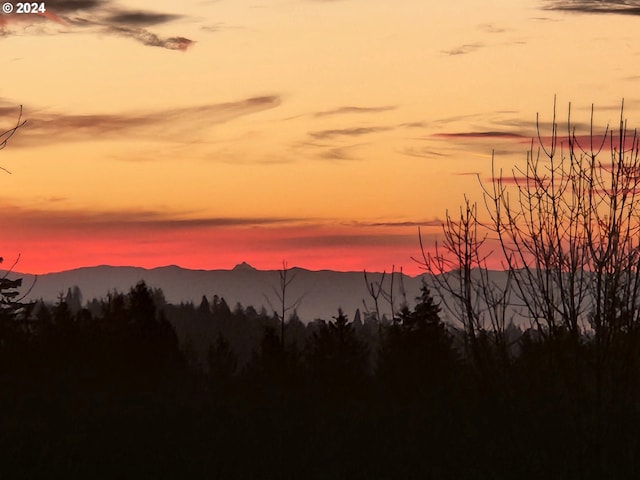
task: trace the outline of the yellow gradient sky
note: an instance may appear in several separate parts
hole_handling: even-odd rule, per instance
[[[13,127],[21,104],[26,122],[0,154],[0,164],[12,174],[0,173],[3,231],[0,248],[6,263],[21,254],[18,271],[38,273],[99,264],[153,266],[176,264],[189,268],[229,268],[244,260],[259,268],[278,268],[284,258],[291,264],[312,269],[377,270],[403,267],[408,273],[419,273],[411,257],[419,255],[418,225],[433,242],[447,210],[457,209],[465,194],[479,199],[478,179],[489,175],[493,148],[499,164],[508,167],[523,159],[537,114],[549,122],[555,94],[563,118],[571,101],[574,120],[587,123],[592,102],[597,125],[616,124],[622,97],[630,126],[640,126],[640,2],[595,0],[512,0],[437,2],[418,0],[197,0],[165,1],[57,0],[44,2],[47,13],[0,15],[3,73],[0,85],[0,129]]]

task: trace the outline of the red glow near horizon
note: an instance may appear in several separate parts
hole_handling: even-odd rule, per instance
[[[32,225],[6,235],[0,247],[5,260],[3,267],[8,269],[16,258],[21,257],[14,270],[22,273],[41,274],[97,265],[132,266],[147,268],[175,265],[190,269],[229,269],[244,261],[260,270],[280,269],[284,260],[291,267],[299,267],[311,270],[361,271],[382,271],[401,270],[410,275],[417,275],[423,272],[411,257],[420,255],[417,233],[412,230],[398,235],[367,235],[352,228],[321,228],[315,227],[273,228],[242,227],[183,229],[166,231],[137,228],[104,231],[88,228],[84,231],[39,231]]]

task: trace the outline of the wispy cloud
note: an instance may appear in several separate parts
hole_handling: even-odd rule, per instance
[[[427,124],[425,122],[419,121],[415,121],[417,122],[409,122],[400,124],[399,127],[410,128],[426,128]]]
[[[505,115],[510,114],[518,114],[518,111],[510,110],[498,110],[496,111],[468,114],[457,115],[436,119],[431,122],[437,125],[444,125],[463,121],[468,122],[472,120],[480,120],[495,123]]]
[[[42,206],[27,207],[14,205],[6,202],[0,202],[3,211],[7,212],[6,219],[19,230],[50,232],[80,232],[84,235],[98,232],[145,231],[155,230],[172,231],[197,228],[243,227],[291,224],[302,220],[295,218],[273,217],[227,217],[195,216],[190,212],[168,214],[166,210],[138,210],[132,209],[122,210],[64,209],[62,204],[60,208],[53,209]],[[56,205],[64,203],[64,200],[55,200]]]
[[[466,55],[487,47],[523,45],[527,43],[524,39],[518,38],[505,38],[505,34],[511,31],[510,29],[499,26],[493,23],[483,23],[476,26],[482,34],[482,38],[487,41],[474,41],[455,46],[452,48],[440,51],[443,54],[453,56]],[[490,37],[492,41],[488,41]],[[501,40],[497,41],[499,37]]]
[[[437,133],[432,136],[439,138],[446,138],[477,139],[490,139],[494,138],[499,139],[509,139],[520,140],[524,138],[528,140],[532,137],[518,133],[495,131],[469,131],[467,132],[453,132]]]
[[[498,27],[497,25],[490,23],[483,23],[485,24],[480,24],[478,28],[483,31],[487,33],[492,33],[496,34],[508,32],[506,28]]]
[[[413,157],[430,159],[437,158],[441,158],[447,156],[447,155],[441,152],[436,151],[427,147],[418,147],[420,148],[412,147],[406,147],[398,151],[404,155]]]
[[[505,127],[509,129],[516,129],[519,135],[529,137],[529,138],[537,136],[538,130],[543,136],[545,132],[550,132],[554,129],[553,122],[541,119],[537,122],[534,120],[523,120],[519,118],[509,118],[501,120],[494,120],[492,128],[500,128]],[[572,127],[579,131],[589,130],[589,125],[590,124],[571,120]],[[558,130],[566,132],[567,127],[566,122],[557,122]],[[502,130],[496,130],[499,132]]]
[[[47,12],[36,15],[23,15],[13,14],[0,17],[0,35],[5,36],[10,34],[27,32],[31,34],[56,33],[61,30],[66,33],[83,32],[91,32],[131,38],[147,46],[159,47],[172,50],[185,50],[195,42],[183,36],[163,37],[146,29],[149,27],[167,24],[182,19],[184,15],[144,10],[125,9],[117,6],[114,0],[48,0],[46,4]],[[55,30],[43,28],[33,29],[33,23],[38,21],[44,26],[49,25],[57,25]],[[25,26],[29,29],[19,32],[11,29],[8,25]]]
[[[357,145],[352,145],[337,147],[330,147],[323,151],[319,154],[319,158],[326,160],[344,161],[345,160],[357,160],[358,158],[353,154],[353,150],[363,144],[355,144]]]
[[[291,145],[292,154],[294,158],[320,159],[326,161],[351,161],[362,160],[357,154],[357,149],[367,145],[369,143],[362,143],[340,144],[339,142],[325,141],[309,141],[305,140],[296,142]]]
[[[15,146],[36,146],[65,142],[113,138],[114,136],[131,135],[143,136],[152,134],[157,139],[175,140],[180,139],[184,129],[188,129],[192,137],[201,130],[215,124],[226,122],[238,117],[277,107],[281,102],[280,97],[276,95],[250,98],[233,102],[217,103],[147,112],[127,112],[119,114],[69,114],[25,109],[24,117],[27,118],[27,124],[22,128],[21,133],[14,143]],[[0,114],[15,115],[16,107],[0,106]],[[188,128],[184,126],[185,118],[189,120]]]
[[[440,219],[430,219],[432,220],[416,221],[391,221],[369,222],[355,222],[351,224],[357,226],[370,227],[441,227],[444,222]]]
[[[537,16],[535,17],[530,17],[531,20],[535,21],[548,22],[546,21],[553,22],[557,22],[562,20],[550,18],[551,17],[545,17]]]
[[[618,135],[613,135],[610,129],[607,136],[603,133],[585,134],[577,133],[570,135],[559,134],[554,136],[544,134],[541,127],[539,136],[535,131],[516,133],[517,132],[485,131],[453,132],[439,133],[433,135],[434,138],[465,141],[469,142],[490,140],[514,142],[520,144],[532,144],[534,148],[543,147],[547,150],[553,146],[568,148],[572,144],[577,154],[604,151],[622,150],[627,151],[637,148],[640,140],[632,135],[625,136],[624,141],[620,142]],[[507,150],[502,150],[507,153],[514,153]],[[549,132],[552,127],[549,124]]]
[[[332,129],[310,132],[309,133],[310,136],[317,139],[326,139],[344,136],[350,137],[366,135],[386,131],[393,130],[394,127],[384,126],[375,126],[371,127],[358,127],[339,129]]]
[[[185,50],[193,43],[190,39],[183,37],[161,37],[149,31],[142,28],[135,28],[125,26],[111,25],[106,27],[104,32],[124,37],[132,38],[146,46],[160,47],[172,50]]]
[[[453,48],[448,50],[443,50],[442,53],[448,55],[452,56],[461,55],[467,54],[477,50],[485,46],[485,44],[480,42],[474,42],[472,43],[464,44]]]
[[[394,106],[366,107],[348,106],[344,106],[335,109],[326,111],[318,112],[313,115],[316,117],[323,117],[336,115],[353,114],[359,114],[376,113],[385,112],[394,110],[398,107]]]

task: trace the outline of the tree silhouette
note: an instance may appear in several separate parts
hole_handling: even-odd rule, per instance
[[[281,349],[284,351],[286,347],[285,336],[285,321],[289,312],[295,311],[302,301],[303,295],[291,302],[287,298],[287,293],[291,284],[295,279],[296,275],[291,273],[286,261],[282,261],[282,268],[278,270],[279,282],[278,288],[272,288],[278,302],[275,306],[266,295],[265,298],[279,320],[280,324],[280,339]]]
[[[308,363],[313,381],[326,393],[344,394],[344,392],[357,390],[358,385],[362,384],[367,375],[367,351],[365,346],[356,335],[352,324],[342,310],[338,308],[338,314],[332,322],[322,322],[317,330],[310,339],[307,346]]]
[[[163,312],[158,311],[154,302],[154,295],[144,282],[140,282],[132,288],[127,295],[116,292],[111,293],[103,304],[101,317],[104,327],[104,345],[106,356],[111,358],[110,367],[116,379],[121,378],[127,388],[154,388],[170,380],[183,368],[184,362],[175,328],[166,318]]]
[[[412,311],[405,305],[401,310],[396,321],[385,329],[378,357],[378,374],[390,393],[395,396],[413,397],[423,395],[445,383],[454,373],[458,357],[453,347],[453,340],[439,316],[440,308],[434,301],[427,285],[423,282],[420,296],[416,297],[417,303]]]
[[[200,304],[198,308],[198,311],[200,314],[208,316],[211,312],[211,308],[208,300],[205,295],[203,295]]]
[[[68,306],[70,310],[74,313],[78,313],[82,308],[82,294],[80,289],[77,285],[72,288],[69,288],[65,296],[64,301]]]

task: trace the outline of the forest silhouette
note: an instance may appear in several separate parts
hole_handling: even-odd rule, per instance
[[[339,309],[331,321],[318,320],[305,324],[292,315],[285,323],[288,341],[281,343],[279,317],[250,307],[229,307],[223,298],[203,299],[200,304],[166,305],[161,292],[139,283],[126,294],[114,293],[79,307],[79,289],[70,290],[54,306],[39,302],[29,306],[30,315],[19,321],[14,314],[1,315],[0,378],[2,473],[12,478],[41,478],[56,475],[105,478],[122,475],[141,478],[201,475],[216,478],[398,478],[535,478],[596,478],[596,471],[618,479],[635,476],[638,386],[637,341],[629,335],[618,353],[628,362],[619,370],[612,364],[600,373],[593,339],[584,336],[577,343],[568,335],[545,338],[534,329],[509,328],[511,354],[506,359],[488,330],[479,338],[481,365],[467,351],[465,333],[444,323],[426,285],[413,308],[403,307],[395,319],[378,321],[371,312],[352,322]],[[598,410],[598,375],[606,380],[606,408]]]
[[[84,302],[79,288],[70,289],[53,304],[20,301],[21,280],[0,279],[0,478],[376,478],[493,479],[558,478],[567,479],[638,478],[640,471],[640,279],[640,205],[638,139],[621,120],[619,133],[606,132],[601,147],[580,145],[569,125],[567,137],[561,137],[554,121],[549,141],[538,134],[540,156],[532,148],[525,167],[507,178],[498,172],[484,189],[489,222],[482,221],[476,205],[466,200],[459,217],[448,216],[443,228],[443,243],[417,260],[430,275],[416,299],[394,298],[392,288],[364,277],[374,308],[356,312],[352,320],[336,305],[334,318],[302,323],[294,307],[300,300],[286,297],[292,278],[284,263],[272,311],[236,304],[233,308],[214,292],[199,303],[168,304],[162,291],[140,282],[127,292],[105,292],[105,297]],[[499,235],[508,281],[500,287],[487,275],[486,232]],[[526,329],[515,325],[505,314],[507,305],[517,301],[530,321]],[[381,316],[379,303],[389,304],[391,316]],[[600,160],[602,152],[611,153],[608,163]],[[515,186],[515,196],[509,197],[507,186]],[[3,144],[22,124],[20,119]],[[454,322],[444,322],[443,309]]]

